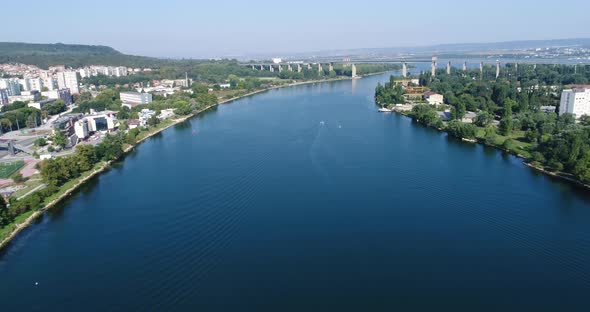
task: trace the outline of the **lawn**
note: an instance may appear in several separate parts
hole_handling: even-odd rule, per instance
[[[12,162],[6,162],[0,163],[0,178],[4,179],[8,178],[14,173],[20,169],[24,166],[24,162],[22,161],[14,161]]]

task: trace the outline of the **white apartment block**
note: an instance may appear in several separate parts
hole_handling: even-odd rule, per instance
[[[122,67],[100,66],[91,66],[87,67],[78,69],[81,77],[84,78],[100,75],[103,75],[111,77],[113,76],[117,77],[128,76],[128,71],[126,67]]]
[[[574,114],[578,119],[583,115],[590,115],[590,88],[573,88],[575,89],[563,90],[561,97],[559,112],[559,115],[564,115],[562,114],[569,113]]]
[[[152,102],[152,94],[148,93],[130,92],[121,92],[120,95],[120,100],[124,103],[121,103],[125,106],[132,107],[139,105],[148,104]]]
[[[58,88],[60,89],[64,89],[66,88],[70,89],[71,94],[79,94],[79,85],[77,76],[77,72],[71,71],[67,72],[58,72],[57,75]]]
[[[57,80],[55,78],[51,77],[48,77],[43,80],[43,86],[47,88],[50,91],[57,90],[58,88]]]
[[[11,96],[16,96],[21,94],[20,85],[18,79],[0,79],[0,89],[5,89],[8,91],[8,95]]]

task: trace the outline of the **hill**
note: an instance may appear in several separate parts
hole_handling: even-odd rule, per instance
[[[74,67],[78,67],[95,64],[98,65],[119,65],[133,67],[148,67],[164,61],[159,59],[140,56],[126,55],[108,46],[90,45],[78,45],[57,43],[55,44],[42,44],[11,42],[0,42],[0,63],[5,63],[12,62],[36,65],[42,68],[46,68],[53,65],[64,65]]]

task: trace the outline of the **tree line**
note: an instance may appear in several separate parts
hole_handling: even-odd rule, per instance
[[[445,104],[451,106],[451,121],[447,123],[442,122],[436,108],[430,105],[416,105],[410,114],[414,120],[425,125],[437,128],[443,128],[452,136],[471,139],[477,138],[486,144],[493,145],[503,142],[500,147],[511,150],[520,145],[518,141],[525,143],[530,154],[529,161],[540,167],[571,176],[585,183],[590,183],[590,116],[579,116],[579,123],[571,113],[558,116],[560,93],[568,83],[585,84],[590,82],[590,66],[550,65],[518,65],[508,64],[502,68],[503,75],[496,80],[494,68],[486,66],[482,80],[479,70],[469,70],[465,73],[454,69],[450,76],[445,73],[432,77],[431,73],[423,73],[419,76],[420,84],[444,95]],[[376,86],[376,102],[391,103],[399,93],[391,79],[385,86]],[[460,122],[468,110],[478,113],[473,124]],[[556,107],[551,112],[542,107]]]

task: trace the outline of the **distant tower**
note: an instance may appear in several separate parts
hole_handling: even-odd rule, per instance
[[[186,87],[190,87],[190,82],[188,77],[188,73],[186,71],[185,73],[185,85]]]
[[[302,68],[301,64],[297,64],[297,72],[300,73],[301,73],[302,69]]]
[[[402,64],[402,75],[404,78],[407,77],[408,73],[407,68],[407,64],[408,63],[404,62]]]
[[[318,63],[318,72],[321,76],[323,73],[323,69],[321,63]]]
[[[329,63],[329,72],[335,71],[334,70],[334,68],[333,63]]]
[[[436,75],[437,60],[437,56],[433,56],[432,59],[432,63],[431,67],[432,77],[435,77]]]
[[[357,76],[357,69],[355,64],[353,64],[355,63],[351,64],[352,70],[352,75],[351,73],[352,78],[356,78]]]
[[[447,64],[447,69],[446,67],[447,75],[449,75],[451,74],[451,63],[450,60]]]
[[[500,75],[500,62],[498,59],[496,62],[496,79],[498,79]]]

